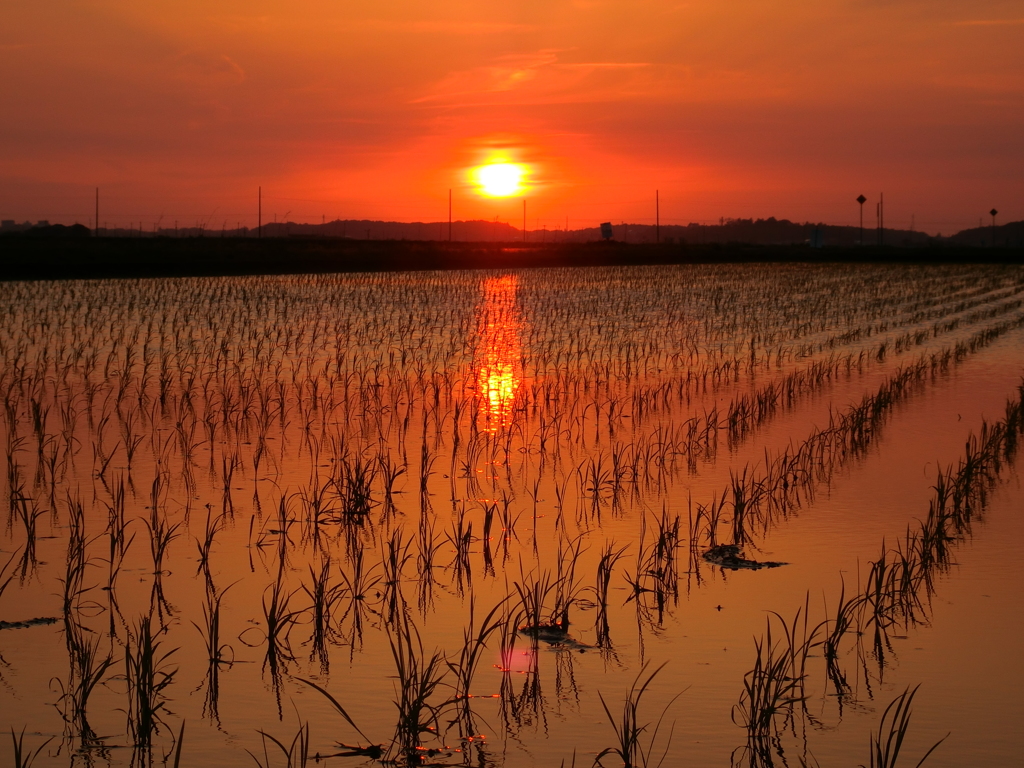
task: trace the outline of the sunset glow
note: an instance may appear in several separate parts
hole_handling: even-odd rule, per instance
[[[0,440],[6,451],[0,487],[0,698],[0,764],[42,768],[269,768],[331,759],[335,768],[451,768],[632,767],[789,768],[893,767],[906,733],[905,766],[1024,766],[1024,514],[1024,0],[519,0],[515,3],[403,0],[6,0],[0,6]]]
[[[474,179],[482,195],[489,197],[508,197],[522,193],[526,170],[522,164],[502,162],[484,165],[474,169]]]
[[[1024,30],[1018,6],[1006,1],[779,4],[748,0],[734,8],[707,1],[634,4],[556,0],[493,6],[450,2],[242,4],[222,0],[145,3],[76,3],[57,15],[44,3],[5,3],[0,10],[0,98],[9,108],[0,113],[0,218],[88,224],[95,215],[95,189],[100,187],[100,216],[107,226],[232,228],[257,226],[256,188],[262,187],[264,220],[448,222],[448,189],[453,189],[455,221],[514,219],[521,214],[502,200],[528,195],[530,228],[591,227],[607,220],[654,224],[657,189],[662,224],[714,223],[733,216],[859,225],[857,196],[885,193],[887,226],[946,233],[972,226],[994,206],[1004,222],[1024,219],[1024,176],[1007,171],[1024,165],[1020,100],[1024,91]]]

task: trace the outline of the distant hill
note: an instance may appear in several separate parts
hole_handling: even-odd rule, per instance
[[[5,226],[0,229],[0,234],[17,234],[30,237],[88,237],[93,234],[88,227],[80,224],[75,224],[68,226],[60,224],[51,224],[44,222],[34,225],[28,222],[18,225],[13,222],[4,222]]]
[[[761,245],[809,245],[817,230],[817,244],[824,246],[857,246],[860,242],[860,228],[770,219],[728,219],[717,225],[664,225],[660,227],[660,241],[691,244],[738,243]],[[448,222],[417,222],[409,223],[362,220],[339,220],[322,224],[276,223],[263,225],[263,237],[342,237],[350,239],[427,241],[449,239]],[[523,230],[504,222],[472,220],[452,222],[451,239],[458,242],[519,242],[523,240]],[[593,227],[565,230],[536,229],[526,231],[527,242],[588,242],[602,239],[599,226],[596,221]],[[658,238],[655,225],[621,223],[613,225],[613,240],[628,243],[654,243]],[[926,233],[885,229],[884,245],[922,246],[934,241]],[[218,236],[221,232],[192,229],[178,231],[179,236]],[[865,244],[877,244],[877,231],[865,228],[864,233]],[[252,235],[253,231],[226,230],[225,236]]]
[[[725,219],[716,225],[690,224],[685,226],[663,225],[659,228],[662,242],[700,244],[803,245],[813,243],[821,247],[853,247],[861,244],[861,231],[859,227],[838,226],[821,223],[797,223],[782,219],[769,218],[765,219]],[[654,225],[613,224],[613,238],[625,242],[655,242],[657,234]],[[934,239],[925,233],[905,230],[884,229],[883,245],[902,246],[924,246],[932,243]],[[864,245],[877,245],[879,234],[873,227],[863,229]],[[580,231],[587,240],[601,237],[597,227]]]
[[[631,244],[654,243],[659,239],[663,244],[791,246],[812,245],[820,247],[855,247],[861,245],[862,232],[859,227],[830,225],[823,223],[798,223],[783,219],[723,219],[717,224],[662,225],[659,230],[652,224],[613,223],[613,240]],[[320,224],[288,222],[263,224],[262,238],[339,238],[348,240],[447,241],[449,237],[449,222],[395,222],[371,220],[337,220]],[[933,236],[913,230],[886,229],[881,233],[873,227],[863,229],[863,244],[908,247],[947,245],[985,247],[992,246],[993,229],[983,226],[960,232],[950,237]],[[524,241],[523,230],[506,222],[471,220],[451,222],[450,236],[454,242],[513,243]],[[187,238],[204,237],[257,238],[255,228],[210,229],[202,226],[152,229],[101,229],[101,235],[108,237],[170,237]],[[548,229],[528,230],[525,238],[528,243],[581,243],[602,240],[599,225],[577,229]],[[71,226],[6,222],[0,232],[7,236],[83,236],[91,231],[79,224]],[[1004,224],[995,228],[995,242],[998,247],[1024,247],[1024,221]]]
[[[947,239],[951,244],[962,246],[985,247],[991,247],[994,239],[996,247],[1024,247],[1024,221],[1016,221],[994,227],[988,226],[982,226],[961,231]]]

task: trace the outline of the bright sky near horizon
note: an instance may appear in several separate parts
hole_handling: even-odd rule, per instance
[[[210,228],[256,224],[256,186],[263,185],[264,217],[314,222],[334,219],[445,220],[451,187],[455,217],[521,222],[522,196],[528,199],[530,227],[592,226],[601,221],[653,222],[655,189],[660,191],[662,223],[770,217],[856,224],[858,194],[866,194],[865,223],[874,225],[873,202],[885,192],[887,226],[948,233],[973,225],[994,206],[1003,221],[1024,219],[1024,5],[1018,0],[729,0],[519,0],[513,4],[458,0],[133,0],[6,0],[0,14],[0,218],[91,223],[94,187],[101,188],[101,221],[116,226],[205,222]],[[522,170],[507,196],[482,194],[480,165],[509,163]]]

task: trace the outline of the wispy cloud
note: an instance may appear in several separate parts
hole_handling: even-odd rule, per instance
[[[412,104],[462,97],[478,94],[491,94],[514,89],[535,78],[540,70],[557,63],[557,50],[548,49],[524,54],[515,54],[499,57],[487,65],[450,73],[432,87],[430,93],[412,100]]]
[[[413,31],[434,34],[480,35],[534,32],[537,28],[532,25],[512,23],[501,23],[470,21],[431,21],[421,20],[402,23],[400,25]]]
[[[245,72],[241,66],[225,54],[217,54],[194,51],[186,51],[178,56],[175,61],[176,69],[178,76],[190,80],[216,84],[228,85],[240,83],[245,80]]]
[[[649,62],[581,62],[579,63],[564,63],[560,65],[567,69],[583,69],[587,70],[604,69],[630,69],[645,68],[653,65]]]
[[[965,20],[954,22],[954,26],[1017,26],[1024,25],[1024,18],[1016,19],[987,19]]]
[[[628,73],[643,70],[654,66],[648,62],[622,62],[608,61],[564,62],[559,60],[559,54],[568,52],[560,49],[544,49],[538,51],[499,57],[486,65],[451,73],[432,86],[427,94],[414,99],[411,103],[456,103],[460,106],[473,102],[474,98],[482,98],[490,104],[496,95],[521,90],[528,91],[530,100],[546,102],[591,100],[600,91],[602,100],[612,98],[617,91],[615,79],[630,78]],[[600,77],[600,83],[588,83],[590,77]]]

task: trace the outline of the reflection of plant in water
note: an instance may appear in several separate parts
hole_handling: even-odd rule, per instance
[[[381,582],[383,577],[377,574],[378,564],[367,566],[363,549],[359,547],[349,555],[348,562],[352,571],[340,570],[341,576],[345,583],[344,594],[347,605],[338,623],[344,640],[354,651],[361,648],[363,628],[369,613],[378,614],[371,606],[371,599],[375,586]],[[348,630],[343,629],[347,626]]]
[[[2,597],[9,584],[12,582],[15,575],[13,571],[9,574],[7,573],[14,561],[18,553],[16,550],[8,559],[6,563],[0,568],[0,597]]]
[[[182,534],[177,533],[182,525],[181,521],[170,525],[165,514],[160,514],[159,503],[161,484],[158,476],[153,485],[152,499],[153,503],[149,520],[142,520],[147,528],[153,567],[153,576],[152,603],[162,617],[164,612],[173,613],[172,608],[165,598],[163,588],[163,577],[166,572],[164,561],[170,544]]]
[[[972,518],[983,510],[989,488],[998,480],[1001,469],[1015,455],[1024,426],[1024,385],[1020,386],[1016,399],[1007,402],[1004,417],[994,424],[983,423],[979,435],[970,435],[966,442],[964,455],[956,465],[939,470],[927,517],[914,529],[909,529],[903,541],[894,548],[883,547],[879,559],[871,563],[857,605],[860,631],[872,630],[872,651],[881,671],[886,652],[890,651],[889,634],[893,627],[906,628],[926,620],[935,577],[948,566],[952,546],[970,536]]]
[[[288,745],[273,736],[261,730],[257,732],[261,735],[263,750],[262,760],[258,755],[246,750],[260,768],[272,768],[276,762],[271,759],[268,748],[268,741],[280,751],[285,760],[283,768],[306,768],[309,762],[310,756],[309,752],[310,744],[309,727],[308,723],[302,723],[291,741]]]
[[[8,534],[20,538],[22,578],[36,573],[35,547],[46,511],[70,546],[61,570],[70,673],[61,688],[61,708],[85,745],[91,732],[86,713],[112,662],[82,624],[90,610],[108,610],[112,641],[120,634],[118,598],[127,599],[132,518],[146,522],[154,571],[151,653],[165,660],[152,677],[150,709],[159,717],[174,673],[161,651],[165,563],[181,572],[170,545],[201,504],[208,513],[192,531],[207,592],[191,606],[206,648],[205,715],[217,720],[218,671],[234,657],[222,639],[221,599],[213,584],[214,565],[233,565],[222,541],[236,510],[232,492],[253,486],[250,568],[254,557],[278,557],[263,598],[265,665],[278,696],[305,616],[310,618],[306,641],[325,674],[332,647],[347,645],[354,659],[367,632],[388,632],[399,678],[395,697],[401,719],[388,760],[408,763],[418,742],[442,744],[445,727],[474,735],[470,686],[488,642],[502,645],[500,715],[510,736],[529,724],[546,725],[546,709],[575,694],[574,655],[567,652],[569,608],[597,608],[597,645],[611,649],[610,594],[626,548],[600,541],[602,524],[620,526],[663,501],[661,519],[647,519],[627,576],[640,621],[639,644],[668,624],[678,596],[683,526],[670,498],[685,475],[749,440],[757,429],[843,376],[852,378],[961,326],[1001,317],[890,372],[882,386],[780,455],[730,469],[727,487],[692,504],[688,528],[690,581],[701,582],[700,543],[751,544],[878,438],[887,416],[936,376],[1021,325],[1020,278],[959,268],[853,287],[847,275],[775,266],[771,279],[748,296],[750,268],[694,268],[684,281],[704,319],[661,303],[663,296],[683,297],[660,270],[549,273],[584,289],[546,293],[532,276],[429,276],[426,291],[408,276],[185,280],[145,284],[0,285],[11,306],[0,342],[0,388],[7,448]],[[965,462],[940,474],[928,520],[870,564],[870,586],[828,612],[822,665],[843,706],[857,703],[843,666],[845,643],[860,630],[870,634],[855,646],[866,679],[872,652],[882,672],[890,631],[926,619],[933,581],[965,534],[1018,430],[996,426],[970,444]],[[458,655],[426,654],[401,591],[416,560],[418,608],[427,622],[437,593],[463,600],[512,576],[517,553],[522,559],[513,598],[477,626],[472,614]],[[771,694],[772,666],[790,664],[810,630],[774,620],[763,654],[761,715],[771,760],[773,734],[804,718],[801,665]],[[77,495],[107,507],[106,607],[90,603],[85,513]],[[652,303],[638,326],[632,312],[595,313],[592,301],[608,280],[623,288],[619,296]],[[304,726],[293,739],[264,738],[263,762],[308,760],[309,730]],[[129,701],[147,687],[141,629],[128,627],[126,666],[137,660]],[[542,638],[555,649],[554,697],[544,700],[537,649]],[[871,300],[856,308],[834,300],[836,285]],[[627,754],[630,728],[616,717],[616,733],[628,736],[604,760]],[[737,705],[741,721],[758,721],[755,696]],[[307,582],[288,585],[289,561],[310,572]],[[441,490],[451,500],[452,519],[433,514]],[[456,550],[451,568],[437,562],[446,542]],[[523,512],[532,523],[532,554],[521,531]],[[10,561],[0,573],[0,593],[11,583]],[[535,648],[514,649],[520,628]],[[372,744],[349,752],[382,759]],[[134,488],[153,481],[150,503]],[[214,491],[219,514],[199,496]],[[586,559],[584,541],[598,552],[596,564]]]
[[[507,733],[513,737],[520,731],[532,726],[540,725],[546,730],[548,724],[547,720],[546,701],[543,693],[541,677],[536,666],[536,653],[529,653],[530,670],[521,670],[522,685],[516,685],[510,670],[506,670],[502,680],[500,691],[500,714]]]
[[[578,564],[584,552],[584,533],[571,538],[559,537],[556,563],[556,577],[553,584],[554,598],[552,617],[557,617],[557,623],[564,628],[568,627],[570,609],[579,602],[582,591],[581,579],[577,575]]]
[[[413,541],[404,539],[402,528],[396,528],[389,539],[383,543],[382,563],[384,575],[382,581],[383,590],[382,603],[384,607],[384,620],[389,624],[395,623],[399,614],[405,612],[406,604],[402,589],[404,569],[413,556],[409,550]]]
[[[439,566],[435,563],[435,559],[444,542],[435,533],[434,522],[432,516],[423,516],[417,528],[417,556],[418,590],[417,594],[418,604],[421,613],[426,614],[433,601],[434,590],[436,583],[434,572]]]
[[[889,376],[875,392],[864,396],[861,401],[841,412],[831,414],[829,426],[815,429],[809,437],[796,447],[788,447],[773,458],[766,454],[761,475],[748,474],[748,466],[738,475],[732,474],[728,494],[733,513],[733,539],[748,539],[750,524],[756,523],[766,533],[776,519],[784,518],[801,504],[804,498],[812,497],[815,485],[828,481],[848,460],[862,455],[877,437],[880,429],[895,407],[916,391],[936,372],[947,370],[968,355],[988,345],[1005,333],[1024,324],[1023,317],[978,332],[964,342],[921,357]],[[716,544],[721,508],[727,501],[724,494],[718,506],[711,504],[715,514],[708,516],[709,525],[706,531],[710,545]]]
[[[419,752],[424,734],[436,739],[440,738],[442,716],[448,701],[437,701],[436,696],[446,676],[447,668],[444,654],[437,650],[428,655],[424,649],[419,631],[408,619],[402,617],[389,628],[389,640],[396,671],[396,704],[398,716],[394,739],[388,750],[389,758],[408,765],[418,765],[420,761]],[[443,747],[443,741],[437,745]]]
[[[264,623],[264,640],[266,647],[264,658],[264,670],[269,671],[272,685],[280,702],[280,691],[281,675],[287,671],[287,664],[295,659],[291,648],[290,639],[291,632],[305,611],[300,609],[291,610],[290,602],[295,593],[286,590],[284,583],[284,568],[281,562],[275,581],[265,589],[262,600]]]
[[[453,558],[448,567],[452,571],[457,589],[460,595],[471,578],[470,549],[471,545],[477,541],[473,534],[473,527],[472,522],[468,520],[465,507],[461,506],[457,512],[451,530],[445,532],[445,538],[454,551]]]
[[[636,601],[637,615],[639,623],[658,627],[662,625],[666,610],[678,603],[679,577],[677,555],[682,544],[680,538],[681,520],[678,515],[670,517],[664,509],[659,517],[655,518],[656,534],[651,542],[647,543],[647,516],[641,518],[637,546],[637,554],[634,569],[626,572],[625,579],[631,591],[626,601]]]
[[[10,501],[13,517],[19,520],[23,526],[25,543],[21,549],[22,553],[19,570],[22,583],[36,571],[38,563],[36,552],[37,529],[36,529],[38,518],[44,514],[45,510],[36,507],[34,503],[30,506],[31,498],[24,495],[24,489],[16,486],[11,486]]]
[[[134,628],[128,632],[125,642],[125,672],[128,688],[128,730],[140,762],[148,765],[151,760],[152,737],[163,723],[161,716],[166,709],[166,699],[165,692],[176,676],[177,668],[170,668],[169,660],[178,649],[163,650],[161,636],[167,631],[163,629],[153,630],[152,616],[146,616],[138,621]]]
[[[755,641],[755,665],[744,677],[744,687],[738,704],[733,707],[732,720],[747,731],[747,744],[733,755],[752,766],[772,764],[772,751],[782,757],[781,732],[787,728],[795,732],[796,719],[805,717],[807,661],[812,650],[822,644],[820,637],[825,629],[825,623],[810,627],[808,613],[809,597],[803,608],[797,610],[792,621],[788,623],[778,613],[772,612],[768,616],[765,634]],[[773,625],[781,629],[781,637],[773,636]]]
[[[596,618],[596,625],[597,645],[602,648],[610,646],[610,629],[607,610],[608,606],[608,595],[612,574],[617,563],[625,553],[628,546],[616,547],[614,542],[609,541],[602,551],[597,568],[596,583],[594,590],[597,609]]]
[[[446,664],[455,678],[453,700],[455,704],[462,739],[473,739],[478,735],[474,724],[471,703],[473,696],[471,689],[474,677],[481,662],[490,637],[502,629],[505,618],[500,612],[504,609],[508,599],[501,601],[491,609],[481,622],[478,629],[475,624],[475,600],[470,596],[469,621],[464,629],[462,649],[454,660],[446,660]]]
[[[843,639],[847,633],[855,630],[858,610],[861,604],[861,598],[857,595],[847,599],[845,581],[841,579],[841,588],[834,614],[827,623],[824,644],[824,654],[826,661],[826,674],[834,689],[840,717],[842,717],[844,705],[851,700],[851,689],[846,676],[839,662],[840,648]]]
[[[68,499],[68,519],[69,523],[68,544],[66,552],[65,573],[62,582],[62,612],[66,623],[74,623],[79,612],[83,606],[82,597],[93,588],[85,585],[85,577],[89,562],[86,550],[87,546],[85,530],[85,515],[83,505],[78,500]]]
[[[519,598],[519,611],[515,621],[532,639],[535,648],[539,638],[539,633],[545,629],[564,632],[567,630],[567,622],[563,623],[563,617],[555,611],[546,612],[545,605],[556,589],[556,584],[550,572],[546,570],[539,572],[525,572],[520,562],[520,580],[513,584]]]
[[[614,715],[603,695],[598,692],[602,705],[614,732],[616,744],[601,751],[595,758],[594,765],[603,765],[602,759],[612,754],[620,760],[625,768],[656,768],[663,763],[671,743],[674,724],[665,740],[664,751],[656,761],[654,751],[658,743],[658,734],[668,710],[681,694],[677,694],[670,699],[655,722],[640,723],[640,703],[654,679],[667,663],[667,661],[645,676],[650,663],[645,663],[627,692],[620,715]]]
[[[367,744],[367,746],[354,746],[339,744],[350,752],[347,756],[363,755],[379,761],[384,754],[383,744],[372,744],[371,740],[360,730],[358,726],[342,705],[338,702],[336,698],[325,689],[311,681],[300,678],[295,678],[300,682],[305,684],[317,691],[327,699],[335,710],[358,734]],[[327,757],[317,754],[316,759]]]
[[[212,505],[207,505],[207,513],[203,539],[195,538],[197,548],[199,556],[197,569],[197,573],[203,572],[210,581],[209,560],[216,535],[225,527],[227,520],[227,515],[223,512],[214,517],[212,513]]]
[[[471,692],[474,678],[487,649],[490,638],[506,628],[509,618],[502,613],[508,600],[503,600],[491,609],[477,627],[471,598],[469,623],[464,632],[464,643],[458,655],[448,659],[441,650],[426,653],[418,628],[402,613],[387,627],[395,669],[395,702],[397,719],[393,737],[388,744],[374,744],[359,727],[343,705],[323,687],[309,680],[297,679],[320,693],[366,743],[357,746],[342,744],[342,756],[364,756],[399,765],[420,765],[427,754],[461,751],[468,762],[474,747],[483,760],[484,744],[476,729],[471,700],[478,697]],[[462,750],[456,750],[444,744],[444,736],[450,726],[458,726]],[[268,736],[287,755],[294,751]]]
[[[71,665],[67,687],[60,681],[56,681],[61,691],[57,706],[65,722],[79,742],[81,749],[88,750],[102,745],[89,723],[87,714],[90,697],[114,663],[112,653],[101,654],[99,649],[101,638],[97,634],[87,639],[79,624],[70,623],[65,625]]]
[[[108,568],[106,591],[107,589],[113,602],[117,578],[120,572],[129,549],[134,540],[135,534],[128,538],[127,531],[130,521],[126,517],[125,507],[126,499],[125,479],[119,476],[113,490],[111,503],[105,505],[108,511],[107,534],[109,543],[107,564]]]
[[[328,673],[330,664],[328,647],[335,638],[334,615],[345,594],[342,585],[332,583],[332,571],[333,561],[329,555],[323,555],[319,571],[314,570],[313,565],[309,566],[311,582],[308,586],[304,584],[302,588],[312,602],[308,610],[311,616],[312,629],[311,646],[311,657],[319,661],[322,673]]]
[[[52,741],[53,737],[48,738],[33,751],[32,751],[24,745],[25,727],[20,734],[15,734],[13,727],[10,730],[13,748],[13,768],[31,768],[35,760],[50,741]]]
[[[782,715],[787,726],[795,725],[795,705],[801,705],[800,718],[808,717],[804,709],[807,651],[819,645],[824,645],[825,671],[837,694],[840,709],[851,700],[849,683],[839,663],[840,647],[844,637],[855,630],[865,681],[870,684],[866,654],[861,646],[861,638],[870,631],[873,653],[880,678],[891,649],[889,637],[892,628],[906,629],[926,620],[936,572],[943,570],[949,562],[950,546],[968,537],[972,518],[984,508],[987,491],[998,479],[1001,468],[1014,456],[1024,427],[1024,384],[1020,385],[1017,398],[1007,403],[1003,419],[991,425],[983,423],[979,436],[971,435],[966,442],[964,455],[956,466],[940,469],[926,519],[915,529],[909,529],[903,542],[891,549],[883,543],[880,558],[870,564],[861,592],[847,600],[844,583],[833,617],[808,632],[807,604],[803,607],[802,634],[797,634],[801,610],[789,626],[773,613],[784,630],[784,639],[773,644],[771,616],[765,636],[755,642],[756,659],[754,668],[745,676],[743,693],[733,711],[733,720],[748,730],[748,744],[735,753],[750,765],[773,765],[773,753],[783,757],[776,717]],[[893,766],[909,724],[914,688],[897,697],[884,712],[877,736],[872,736],[871,766]]]
[[[192,622],[203,637],[207,659],[207,671],[203,683],[206,687],[206,696],[204,702],[204,713],[219,723],[219,691],[220,669],[222,665],[232,666],[234,662],[234,649],[228,644],[220,642],[222,600],[233,584],[218,592],[209,579],[206,584],[206,601],[203,606],[203,626]]]
[[[881,717],[877,733],[872,733],[870,739],[870,768],[895,768],[910,723],[912,701],[918,690],[918,685],[911,689],[906,689],[887,706]],[[948,735],[931,746],[916,765],[920,767]]]
[[[418,629],[405,616],[388,627],[389,640],[395,667],[395,686],[397,721],[393,738],[389,745],[373,745],[341,704],[328,691],[309,680],[300,680],[326,697],[335,709],[369,745],[356,747],[342,745],[350,754],[367,756],[389,763],[412,766],[422,765],[424,736],[435,743],[429,749],[451,751],[444,745],[442,725],[453,704],[468,710],[468,696],[439,697],[450,670],[456,674],[456,692],[470,684],[479,658],[479,650],[467,649],[455,663],[449,663],[442,652],[436,650],[429,655],[425,652]],[[493,610],[485,620],[480,632],[486,636],[493,632]],[[455,719],[466,725],[472,725],[471,714],[467,720],[460,713]],[[294,752],[272,739],[288,755]]]
[[[383,451],[377,456],[377,466],[382,482],[384,511],[386,515],[396,512],[396,507],[394,502],[395,486],[398,479],[407,472],[406,466],[399,466],[394,463],[389,452]]]

